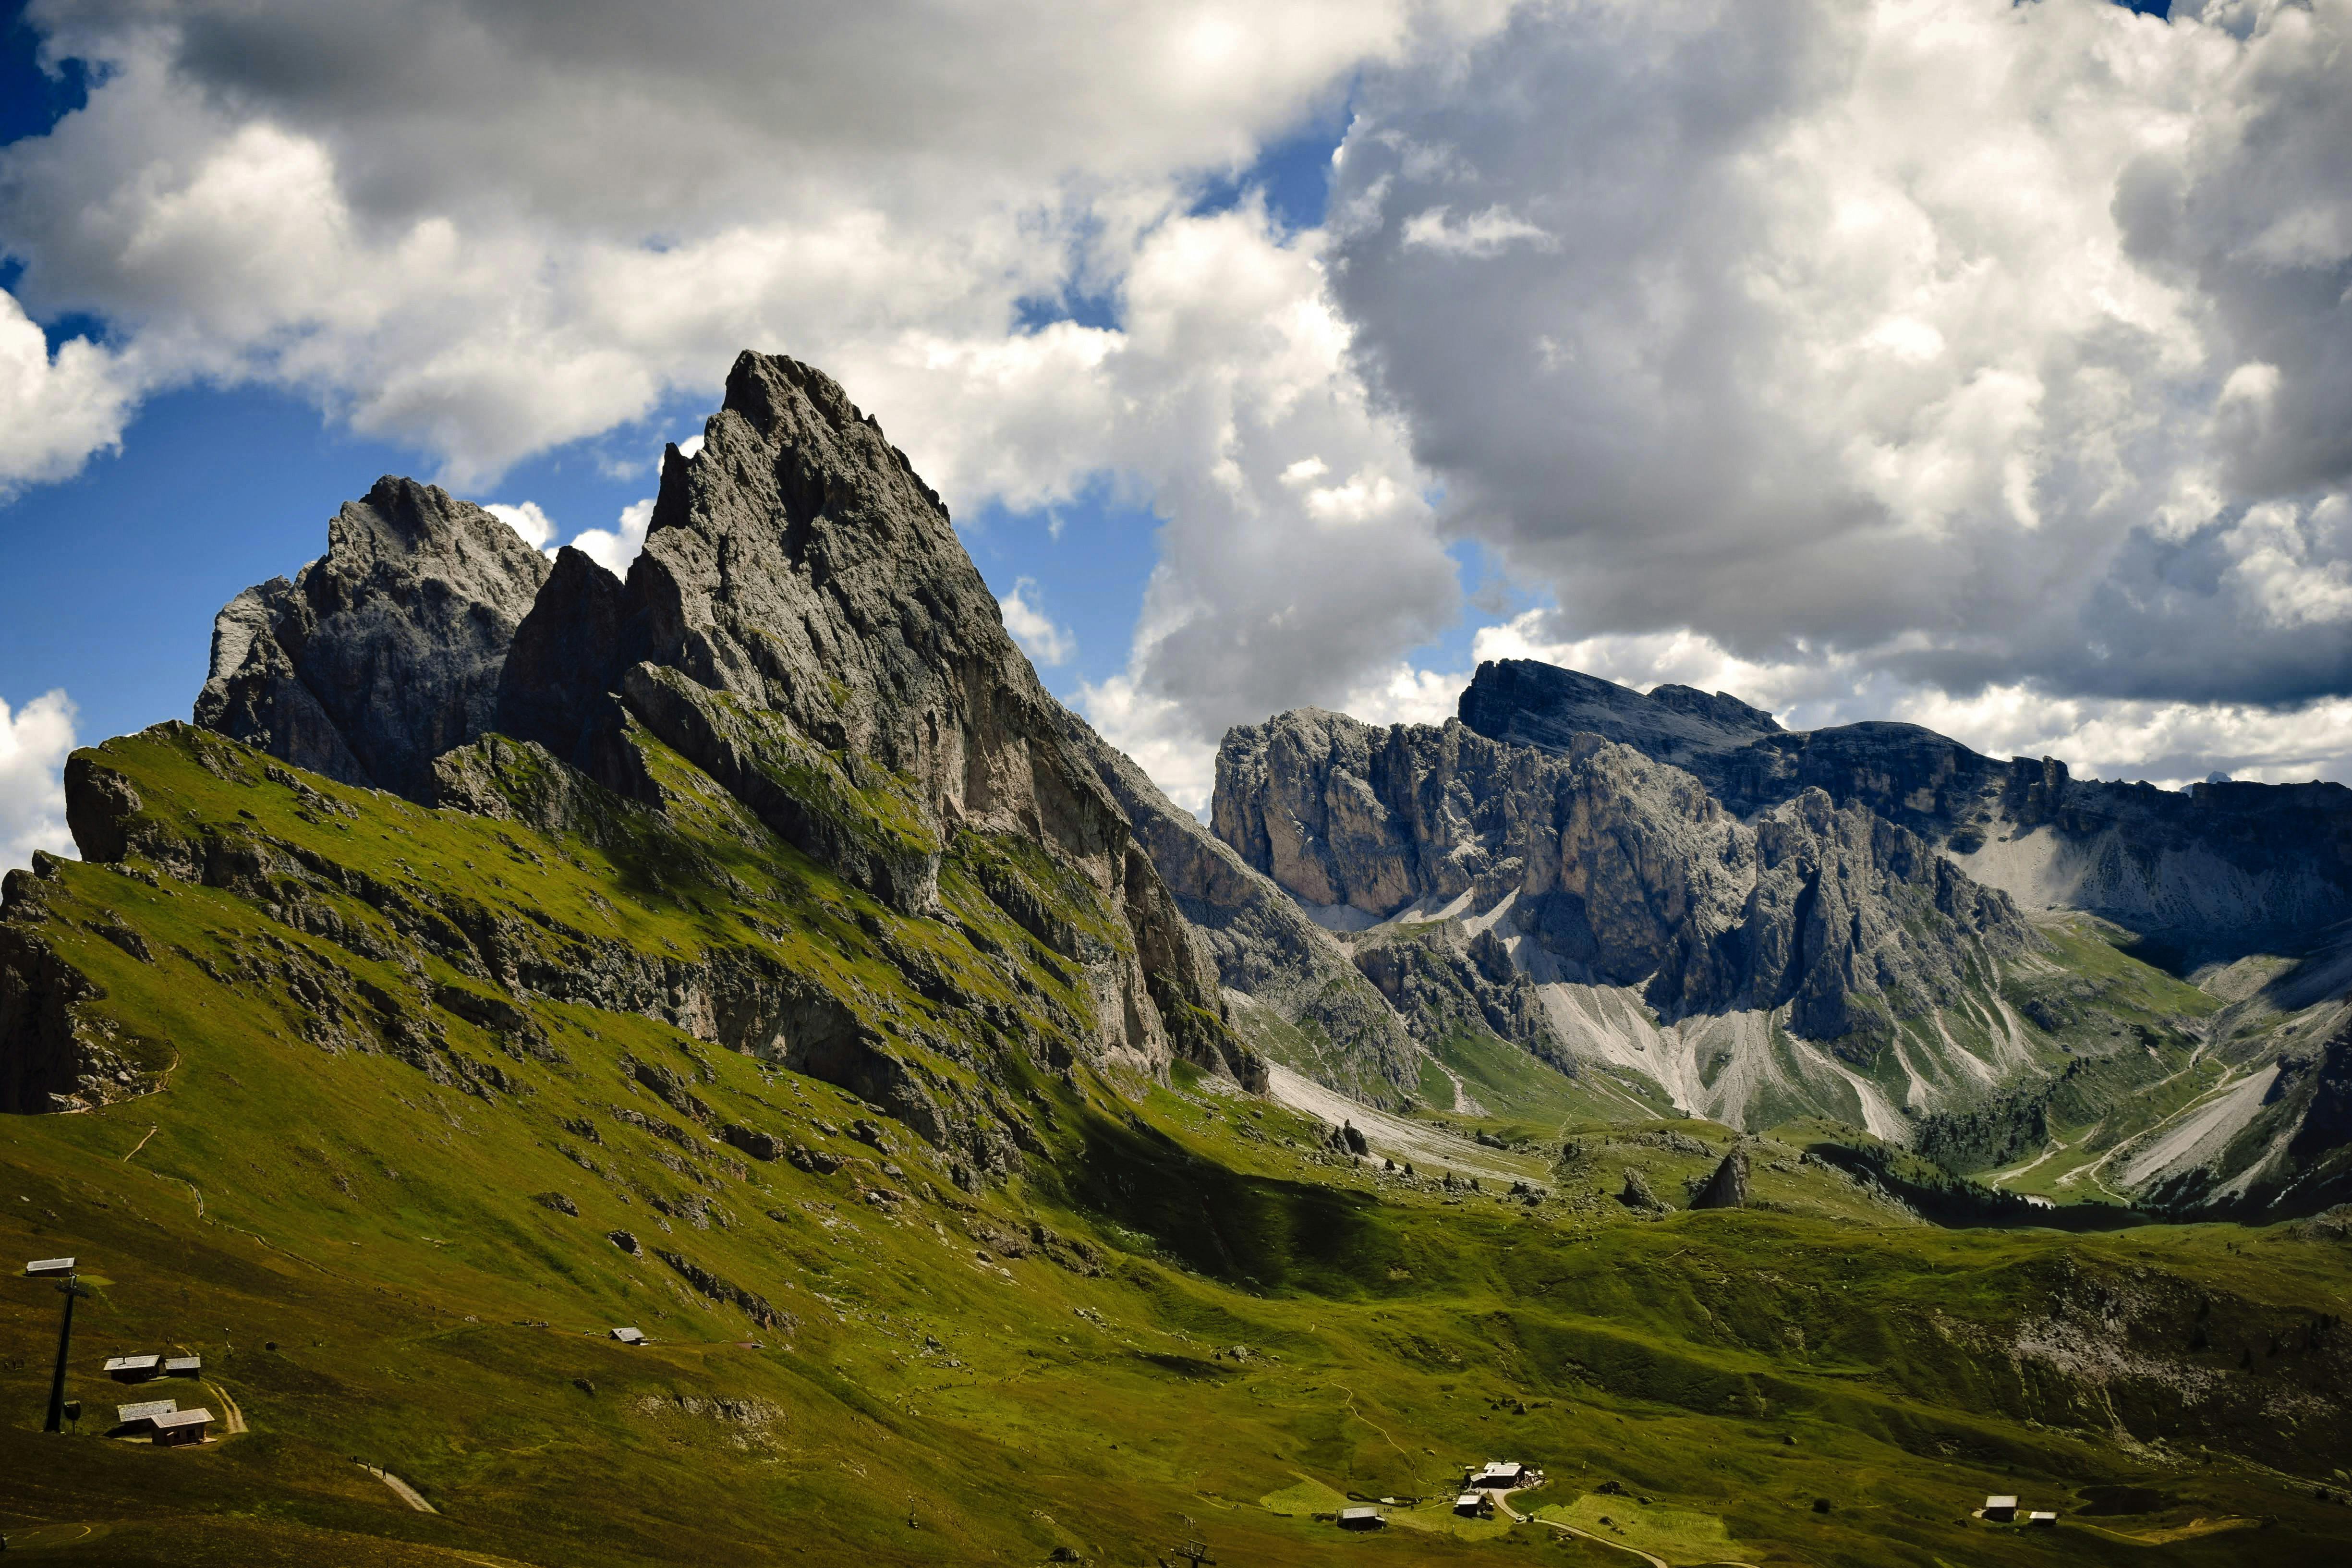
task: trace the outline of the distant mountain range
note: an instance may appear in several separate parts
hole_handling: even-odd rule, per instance
[[[1798,1115],[1832,1115],[2055,1197],[2099,1197],[2173,1211],[2320,1207],[2352,1192],[2352,792],[2338,784],[2198,784],[2186,792],[2074,779],[2055,759],[1997,761],[1909,723],[1864,723],[1789,732],[1748,703],[1675,685],[1645,693],[1530,660],[1483,665],[1446,725],[1379,728],[1312,709],[1234,730],[1218,755],[1214,834],[1290,897],[1377,979],[1401,941],[1456,956],[1464,983],[1450,1016],[1476,1025],[1433,1026],[1438,1012],[1382,984],[1464,1104],[1478,1099],[1461,1071],[1485,1043],[1526,1049],[1576,1076],[1596,1108],[1667,1106],[1760,1130]],[[1343,1065],[1307,1057],[1306,1070],[1358,1088],[1379,1076],[1396,1092],[1421,1094],[1426,1069],[1382,1042]],[[1540,1008],[1464,1010],[1473,973],[1533,985]],[[1214,901],[1180,873],[1179,895]]]

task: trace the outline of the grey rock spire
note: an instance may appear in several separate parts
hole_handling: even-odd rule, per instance
[[[331,520],[328,552],[289,580],[277,578],[238,595],[215,618],[209,677],[194,710],[196,722],[342,782],[381,787],[422,802],[432,799],[432,760],[490,729],[509,645],[551,570],[548,562],[496,517],[433,486],[388,476]]]

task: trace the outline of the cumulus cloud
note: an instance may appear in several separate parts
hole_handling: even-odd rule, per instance
[[[631,563],[642,549],[655,506],[655,498],[645,498],[623,510],[614,528],[584,530],[569,542],[616,575],[625,575]]]
[[[1068,628],[1057,625],[1034,602],[1041,593],[1037,584],[1029,577],[1017,579],[1013,593],[998,599],[1005,627],[1028,657],[1037,664],[1053,668],[1066,663],[1076,652],[1076,637]]]
[[[752,342],[835,363],[846,348],[909,331],[980,343],[1003,341],[1017,300],[1118,276],[1122,240],[1181,199],[1184,178],[1247,164],[1263,139],[1330,102],[1358,63],[1398,52],[1430,0],[1188,0],[1072,10],[1050,0],[974,8],[950,0],[790,6],[715,0],[647,8],[621,0],[520,5],[415,0],[351,8],[278,0],[37,0],[27,13],[51,50],[100,68],[87,109],[0,153],[0,236],[24,267],[20,294],[37,313],[94,312],[126,336],[156,379],[257,376],[307,391],[363,430],[440,453],[453,483],[479,483],[525,455],[642,416],[670,391],[714,389],[732,352]]]
[[[2095,0],[1735,0],[1664,6],[1631,0],[1562,0],[1528,7],[1466,57],[1433,53],[1370,76],[1338,166],[1331,275],[1363,361],[1447,489],[1447,525],[1493,544],[1518,579],[1557,595],[1552,643],[1687,637],[1789,682],[1955,694],[1946,712],[2011,691],[2147,716],[2207,704],[2233,714],[2334,699],[2352,687],[2352,192],[2340,169],[2352,138],[2352,2],[2175,4],[2171,24]],[[2268,750],[2229,721],[2191,748]],[[2126,749],[2166,751],[2144,717]]]
[[[484,509],[508,524],[524,542],[534,549],[543,550],[549,547],[556,532],[555,523],[537,503],[526,500],[516,504],[487,503]]]
[[[15,296],[0,289],[0,503],[26,483],[66,478],[78,471],[92,453],[117,446],[137,391],[137,376],[117,355],[80,336],[68,340],[52,353],[42,328],[26,316]]]
[[[75,744],[75,706],[61,689],[36,697],[12,714],[8,703],[0,700],[0,869],[26,866],[37,850],[69,856],[76,852],[66,825],[61,774],[63,762]]]

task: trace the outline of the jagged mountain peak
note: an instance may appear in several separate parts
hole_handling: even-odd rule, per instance
[[[493,514],[431,485],[387,475],[330,520],[328,551],[289,579],[279,577],[240,593],[215,618],[209,677],[194,705],[197,722],[341,782],[384,788],[414,799],[429,798],[433,758],[481,734],[492,720],[509,643],[551,572],[550,563]]]
[[[1745,746],[1781,728],[1769,713],[1727,693],[1708,694],[1683,685],[1661,685],[1647,694],[1580,672],[1530,659],[1483,661],[1457,702],[1461,721],[1493,740],[1561,748],[1577,733],[1591,732],[1636,746],[1661,760],[1679,763],[1692,756]]]
[[[937,494],[831,376],[788,356],[747,352],[736,360],[695,457],[668,447],[646,545],[622,579],[569,547],[548,563],[489,513],[412,481],[387,479],[337,516],[327,553],[296,579],[251,589],[223,613],[223,658],[196,710],[199,723],[338,780],[387,787],[418,804],[509,816],[552,831],[718,833],[752,848],[779,839],[903,917],[971,934],[969,880],[1083,977],[1091,1037],[1080,1053],[1160,1075],[1175,1056],[1257,1083],[1262,1070],[1227,1028],[1214,967],[1102,779],[1013,639]],[[790,1030],[717,1018],[707,1029],[742,1048],[800,1054],[817,1047]],[[966,995],[931,960],[892,950],[925,986]],[[861,1024],[858,1052],[824,1047],[844,1073],[883,1048]]]

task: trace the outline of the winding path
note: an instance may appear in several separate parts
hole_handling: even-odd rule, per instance
[[[383,1468],[362,1463],[361,1468],[377,1478],[413,1509],[423,1513],[436,1514],[438,1510],[409,1484],[400,1478]]]
[[[1541,1525],[1637,1556],[1654,1568],[1674,1568],[1665,1559],[1622,1542],[1612,1541],[1574,1526],[1518,1512],[1503,1493],[1488,1492],[1489,1496],[1504,1512],[1516,1522]],[[1698,1568],[1757,1568],[1757,1565],[1727,1560],[1698,1566]]]
[[[1404,1450],[1386,1429],[1371,1420],[1355,1407],[1356,1394],[1346,1384],[1332,1384],[1349,1395],[1345,1407],[1348,1413],[1380,1434],[1391,1448],[1412,1464],[1412,1457]]]

